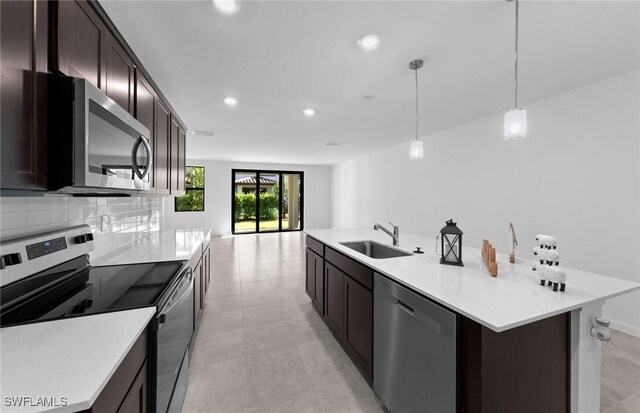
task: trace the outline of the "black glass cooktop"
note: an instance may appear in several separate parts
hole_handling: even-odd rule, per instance
[[[163,293],[185,263],[181,261],[98,267],[88,267],[88,256],[82,256],[5,287],[0,292],[0,326],[4,327],[14,325],[120,310],[130,309],[157,305]]]

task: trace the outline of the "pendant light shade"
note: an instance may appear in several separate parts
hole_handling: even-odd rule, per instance
[[[424,146],[423,141],[419,140],[413,140],[410,144],[410,159],[415,160],[422,159],[424,155]]]
[[[504,117],[504,138],[507,140],[521,139],[526,137],[527,133],[527,115],[526,110],[518,107],[518,63],[519,41],[519,33],[518,29],[519,17],[519,0],[506,0],[509,2],[515,1],[515,42],[514,65],[514,105],[513,109],[507,112]]]
[[[504,137],[509,140],[514,139],[518,139],[525,138],[527,133],[527,115],[526,110],[518,108],[519,109],[513,109],[507,112],[504,117]]]
[[[415,139],[411,141],[410,148],[410,159],[414,160],[418,160],[423,158],[424,154],[424,146],[422,141],[418,138],[419,126],[418,119],[419,121],[418,102],[418,79],[417,72],[423,65],[423,60],[415,60],[409,63],[409,68],[415,72],[415,87],[416,93],[415,110],[415,121],[416,125],[415,134]]]

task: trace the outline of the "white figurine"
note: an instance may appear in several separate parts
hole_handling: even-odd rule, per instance
[[[551,250],[539,247],[535,247],[533,251],[534,255],[538,257],[540,261],[540,264],[556,265],[557,267],[559,264],[559,252],[556,250]]]
[[[532,265],[532,270],[537,271],[540,279],[540,285],[544,286],[546,281],[550,287],[553,285],[553,291],[558,291],[558,286],[560,286],[560,291],[564,292],[566,287],[565,283],[567,278],[566,273],[561,267],[557,266],[543,265],[533,262]]]
[[[536,235],[536,241],[537,241],[540,248],[552,249],[556,249],[557,242],[555,238],[552,236],[540,234]]]

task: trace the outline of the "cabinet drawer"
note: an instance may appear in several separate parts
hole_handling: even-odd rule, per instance
[[[312,250],[321,257],[324,257],[324,244],[314,239],[307,235],[306,240],[306,247]]]
[[[373,271],[367,267],[344,255],[328,247],[327,246],[326,251],[325,259],[340,269],[347,275],[368,289],[373,291]]]

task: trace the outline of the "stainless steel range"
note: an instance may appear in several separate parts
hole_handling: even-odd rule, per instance
[[[5,327],[145,307],[157,307],[157,312],[150,324],[150,353],[151,412],[180,411],[186,390],[186,381],[188,366],[188,349],[193,333],[194,280],[192,270],[186,261],[178,261],[97,267],[91,267],[88,253],[94,249],[93,235],[88,226],[82,225],[66,229],[0,240],[0,327]]]

